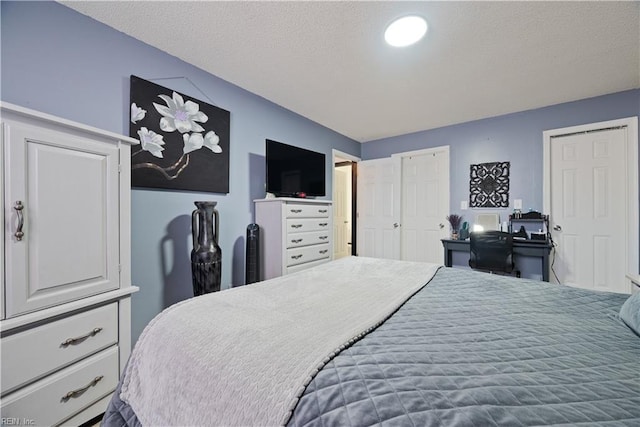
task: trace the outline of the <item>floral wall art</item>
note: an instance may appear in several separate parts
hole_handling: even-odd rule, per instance
[[[131,75],[130,98],[130,136],[140,140],[140,146],[134,147],[131,154],[132,186],[220,193],[229,193],[230,112]]]
[[[483,208],[504,208],[509,207],[509,180],[510,162],[492,162],[494,163],[470,164],[470,207]]]

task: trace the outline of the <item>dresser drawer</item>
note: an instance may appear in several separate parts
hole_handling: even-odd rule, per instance
[[[287,267],[304,263],[316,260],[330,257],[331,255],[329,251],[329,244],[319,244],[321,245],[316,245],[298,248],[288,249],[286,252],[286,263]]]
[[[329,262],[332,259],[328,258],[323,258],[325,259],[322,259],[310,262],[304,264],[300,264],[292,266],[286,268],[286,273],[284,274],[289,274],[304,270],[309,268]]]
[[[299,233],[291,233],[287,234],[286,239],[286,244],[287,248],[291,248],[311,245],[316,244],[325,243],[329,241],[329,237],[330,230],[324,231],[305,232]]]
[[[118,339],[118,319],[117,302],[108,305],[84,312],[46,324],[3,338],[1,348],[2,364],[1,368],[2,378],[1,382],[2,394],[21,386],[116,343]]]
[[[57,425],[115,390],[119,378],[118,359],[118,349],[116,345],[102,352],[75,364],[61,371],[7,396],[2,401],[2,419],[11,418],[26,420],[29,424],[23,425],[50,426]]]
[[[284,211],[285,217],[290,218],[299,218],[306,217],[310,218],[323,217],[329,218],[329,207],[325,205],[292,204],[287,203],[284,207]]]
[[[286,230],[287,234],[292,233],[315,231],[329,230],[330,223],[328,218],[320,219],[303,218],[297,219],[293,219],[291,218],[286,220]]]

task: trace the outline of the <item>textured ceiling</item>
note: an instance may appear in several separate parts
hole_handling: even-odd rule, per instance
[[[138,1],[134,2],[64,1],[63,4],[325,126],[361,142],[626,90],[640,87],[640,2],[313,2],[160,2]],[[406,48],[394,48],[384,45],[383,30],[392,19],[407,14],[423,15],[429,23],[428,35],[417,44]]]

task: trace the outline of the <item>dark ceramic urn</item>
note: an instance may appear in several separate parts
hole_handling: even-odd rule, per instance
[[[192,229],[193,249],[191,253],[191,260],[194,296],[197,296],[212,292],[219,291],[221,284],[221,250],[217,242],[219,230],[218,212],[215,208],[217,202],[197,201],[195,203],[197,209],[192,212]]]

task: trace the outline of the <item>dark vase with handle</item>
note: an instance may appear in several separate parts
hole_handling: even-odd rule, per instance
[[[192,227],[193,249],[191,253],[191,260],[193,283],[194,297],[207,293],[219,291],[221,284],[221,249],[218,245],[217,241],[219,234],[218,212],[215,208],[217,202],[195,201],[197,209],[192,212]]]

